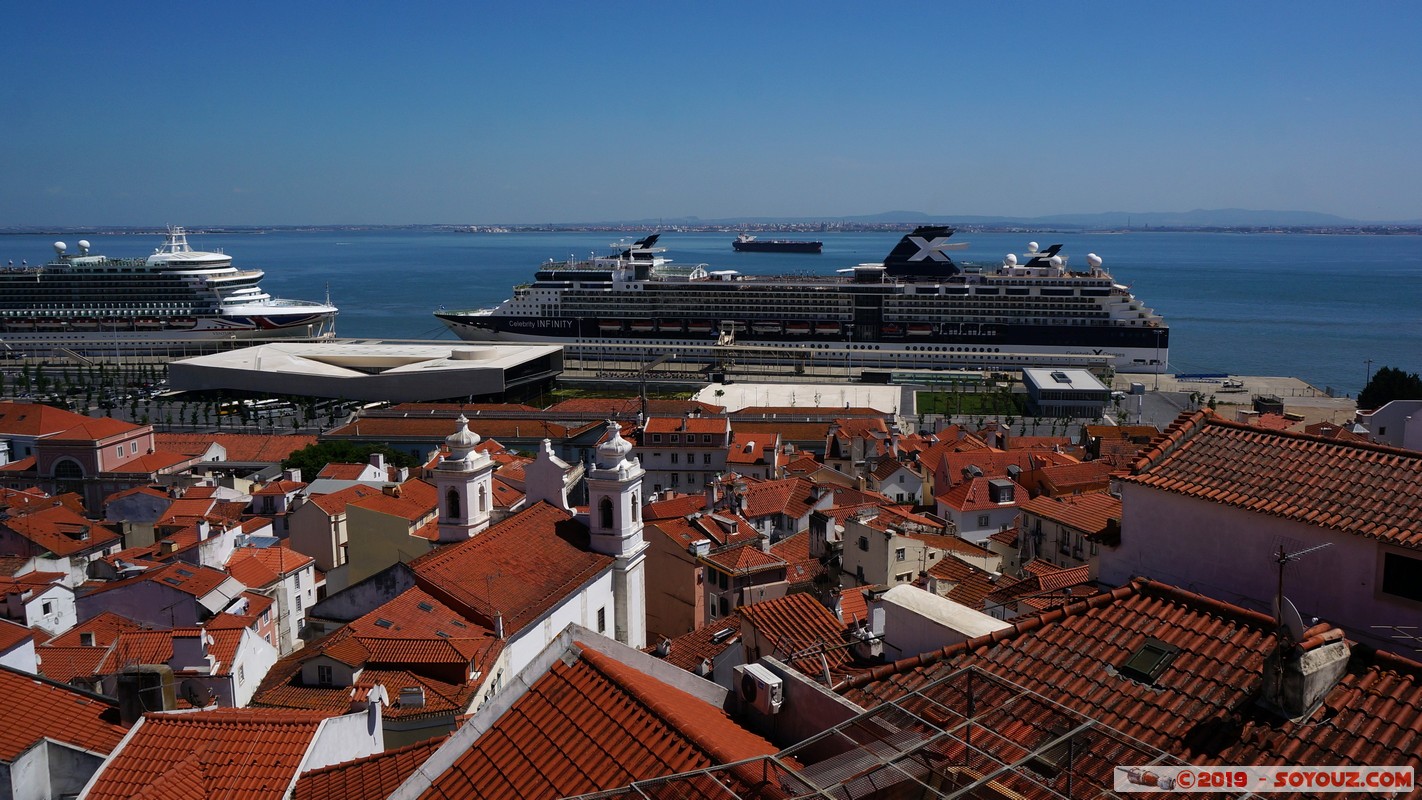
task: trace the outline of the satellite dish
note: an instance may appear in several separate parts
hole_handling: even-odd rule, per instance
[[[213,695],[209,687],[195,680],[190,679],[184,681],[181,685],[181,694],[184,700],[195,708],[205,708],[213,703]]]
[[[1281,595],[1275,598],[1274,606],[1275,616],[1289,632],[1293,642],[1301,642],[1304,637],[1305,627],[1301,615],[1289,599]]]

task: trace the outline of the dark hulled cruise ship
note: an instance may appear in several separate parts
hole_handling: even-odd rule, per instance
[[[784,350],[787,362],[866,360],[910,369],[954,365],[1003,368],[1065,363],[1067,359],[1110,366],[1120,372],[1159,372],[1168,364],[1169,331],[1164,321],[1103,269],[1101,258],[1089,253],[1084,271],[1071,270],[1058,244],[1040,251],[1033,242],[1024,256],[1008,255],[1001,264],[986,266],[955,262],[945,251],[961,246],[949,243],[953,228],[925,225],[904,236],[881,263],[856,265],[829,276],[751,276],[734,271],[678,266],[665,258],[654,234],[602,257],[541,265],[532,284],[516,288],[513,297],[490,309],[436,312],[437,317],[462,339],[554,342],[635,351],[675,350],[680,356],[716,360],[729,348],[758,346],[765,352]]]

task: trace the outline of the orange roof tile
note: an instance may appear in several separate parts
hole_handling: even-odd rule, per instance
[[[306,772],[299,778],[292,796],[293,800],[382,800],[390,795],[443,744],[446,738],[442,736],[391,749],[378,754]]]
[[[739,617],[733,612],[733,616],[713,621],[669,641],[669,651],[666,656],[656,656],[657,643],[647,647],[644,651],[682,669],[695,672],[706,659],[714,663],[727,650],[740,641]]]
[[[1028,498],[1029,492],[1019,484],[1007,478],[995,478],[979,477],[958,484],[951,489],[938,495],[937,499],[946,505],[961,512],[971,512],[1013,506]],[[997,503],[992,501],[988,483],[993,480],[1008,480],[1013,483],[1013,501],[1008,503]]]
[[[6,699],[0,706],[0,762],[10,763],[44,737],[93,752],[107,754],[122,740],[126,730],[120,726],[116,703],[8,667],[0,666],[0,695]]]
[[[363,498],[381,494],[380,489],[361,484],[357,484],[332,493],[317,495],[313,495],[309,500],[329,516],[334,516],[344,513],[347,505],[352,502]]]
[[[776,569],[783,569],[788,566],[785,560],[774,554],[762,552],[756,542],[747,542],[714,551],[701,559],[722,571],[733,574],[746,574]]]
[[[417,521],[434,512],[438,505],[438,493],[434,486],[421,480],[412,479],[391,489],[391,493],[381,493],[350,501],[347,505],[353,505],[365,509],[399,517],[411,522]]]
[[[218,709],[178,714],[146,714],[121,751],[115,753],[96,775],[86,796],[90,800],[128,800],[139,796],[160,797],[197,796],[235,800],[277,799],[284,796],[325,715],[311,712],[263,709]]]
[[[839,692],[865,709],[916,691],[960,669],[972,667],[1028,687],[1080,715],[1195,764],[1395,765],[1422,768],[1418,724],[1422,717],[1422,664],[1370,648],[1355,648],[1347,670],[1309,719],[1283,720],[1254,703],[1261,691],[1266,658],[1277,647],[1276,626],[1271,617],[1165,584],[1138,578],[1127,586],[1024,619],[1004,630],[877,668],[849,680]],[[1149,685],[1124,674],[1121,668],[1149,638],[1180,649]],[[1100,793],[1087,787],[1088,775],[1073,774],[1081,791]],[[1097,775],[1110,788],[1110,766]]]
[[[1422,453],[1379,445],[1351,442],[1286,431],[1276,431],[1223,420],[1206,411],[1182,414],[1133,464],[1125,482],[1413,548],[1422,547]]]
[[[577,659],[559,659],[502,716],[423,791],[422,800],[464,800],[487,797],[514,798],[558,797],[620,787],[637,780],[729,763],[777,751],[774,745],[736,725],[723,710],[586,647]]]
[[[647,521],[680,518],[705,508],[705,494],[686,494],[648,503],[643,506],[643,519]]]
[[[125,422],[116,418],[103,417],[93,418],[85,417],[72,426],[49,438],[53,441],[89,441],[100,440],[141,430],[148,427]]]
[[[806,530],[792,535],[773,544],[771,548],[772,553],[785,561],[787,565],[787,581],[792,587],[798,584],[809,583],[826,574],[826,566],[810,555],[810,532]]]
[[[843,647],[845,624],[809,593],[794,593],[777,599],[745,605],[738,608],[739,615],[768,643],[768,650],[760,655],[773,655],[786,661],[807,675],[820,679],[827,663],[832,674],[843,674],[850,671],[853,660],[850,649]]]
[[[87,680],[100,675],[100,665],[110,656],[110,648],[106,646],[80,646],[68,647],[45,644],[37,646],[36,650],[39,661],[39,673],[50,680],[67,684],[77,680]]]
[[[60,556],[68,556],[88,550],[104,548],[119,540],[119,535],[109,528],[88,519],[64,505],[53,505],[48,507],[29,508],[22,513],[12,513],[5,519],[0,521],[0,525],[29,541],[42,552],[50,552]]]
[[[1018,505],[1021,511],[1060,523],[1089,535],[1099,534],[1105,531],[1111,519],[1120,520],[1122,508],[1120,499],[1105,493],[1095,493],[1058,497],[1042,497],[1032,498]]]
[[[72,428],[88,419],[83,415],[43,404],[23,402],[0,401],[0,433],[31,437],[53,435]]]
[[[360,463],[351,463],[331,462],[322,467],[316,477],[320,479],[345,480],[359,480],[369,465]]]
[[[33,633],[30,628],[15,623],[5,619],[0,619],[0,652],[4,652],[24,642],[33,638]]]
[[[469,540],[436,549],[409,563],[421,586],[453,607],[470,614],[484,626],[491,627],[494,614],[499,612],[510,635],[564,599],[571,592],[612,564],[612,557],[589,551],[589,534],[586,527],[562,511],[542,502],[519,512]]]

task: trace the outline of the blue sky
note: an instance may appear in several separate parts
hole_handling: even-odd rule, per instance
[[[0,225],[526,223],[681,217],[836,216],[911,209],[946,216],[1237,208],[1321,211],[1364,220],[1422,219],[1421,3],[1194,2],[1188,3],[570,3],[120,3],[6,3],[0,11]]]

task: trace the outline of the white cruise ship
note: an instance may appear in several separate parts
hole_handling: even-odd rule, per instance
[[[0,267],[0,339],[13,350],[58,347],[78,352],[104,353],[139,350],[155,353],[178,353],[218,342],[250,339],[291,338],[313,339],[333,336],[337,308],[327,303],[273,298],[259,287],[264,271],[236,268],[227,254],[192,250],[182,227],[169,228],[165,242],[148,258],[116,259],[90,253],[90,243],[81,239],[74,254],[64,242],[55,242],[56,258],[43,266]]]
[[[1089,253],[1084,271],[1072,271],[1058,244],[1041,251],[1032,242],[1025,256],[1008,255],[1001,264],[982,266],[955,262],[947,254],[952,227],[924,226],[903,237],[882,263],[857,265],[826,276],[751,276],[728,270],[673,266],[663,255],[655,234],[606,256],[541,265],[532,284],[517,287],[512,298],[493,308],[435,313],[461,339],[560,342],[640,359],[662,351],[711,363],[742,347],[801,365],[848,363],[917,369],[963,366],[988,369],[1073,363],[1107,366],[1122,372],[1164,372],[1168,363],[1169,330],[1162,318],[1104,270],[1101,258]]]

